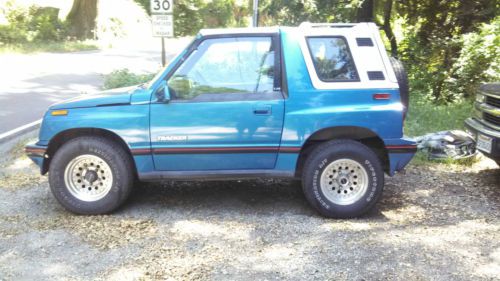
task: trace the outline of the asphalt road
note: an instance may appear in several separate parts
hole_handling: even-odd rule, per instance
[[[117,69],[128,68],[133,72],[156,72],[160,68],[161,56],[157,45],[139,49],[126,48],[66,53],[12,54],[0,54],[0,134],[4,133],[21,126],[35,121],[41,118],[46,110],[51,104],[83,94],[99,91],[103,83],[103,75]],[[172,58],[187,43],[187,39],[180,39],[167,45],[167,59]]]

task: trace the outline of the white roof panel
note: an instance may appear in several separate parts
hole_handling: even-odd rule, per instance
[[[249,34],[270,33],[276,33],[279,31],[279,27],[255,27],[257,28],[251,27],[253,28],[231,28],[209,29],[204,29],[200,30],[199,34],[203,36],[216,35],[220,35],[241,34]]]

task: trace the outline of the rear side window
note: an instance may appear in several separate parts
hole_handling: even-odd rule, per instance
[[[351,54],[346,41],[343,37],[308,37],[307,40],[308,47],[312,58],[317,75],[319,79],[325,82],[346,82],[353,81],[351,82],[359,81],[359,77]]]

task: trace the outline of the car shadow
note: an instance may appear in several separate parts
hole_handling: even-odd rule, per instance
[[[173,181],[154,183],[136,183],[133,195],[120,212],[131,213],[149,213],[153,207],[158,212],[168,212],[185,213],[203,219],[207,213],[222,217],[228,212],[248,216],[270,215],[282,213],[312,217],[323,218],[308,203],[303,194],[300,181],[276,179],[256,179],[258,180],[213,181]],[[465,208],[470,209],[466,214],[467,218],[479,218],[488,216],[500,202],[500,192],[498,185],[500,170],[494,169],[462,173],[446,171],[435,171],[423,169],[416,175],[399,175],[386,181],[382,197],[374,208],[356,220],[379,222],[411,220],[416,224],[431,225],[441,224],[445,221],[452,223],[464,218],[455,217],[455,213]],[[460,182],[453,182],[455,178],[467,179]]]
[[[153,208],[161,212],[184,212],[188,214],[201,213],[200,220],[204,214],[222,215],[227,212],[232,212],[250,216],[259,215],[269,215],[281,213],[299,215],[324,219],[321,215],[309,205],[303,193],[300,181],[294,180],[270,179],[259,179],[257,180],[210,181],[174,181],[151,183],[137,183],[130,199],[121,211],[128,212],[133,212],[137,210],[144,213]],[[388,221],[382,212],[389,209],[397,209],[403,207],[404,201],[398,199],[398,193],[391,191],[394,187],[390,186],[388,193],[384,193],[381,201],[370,211],[358,219],[365,220]],[[387,196],[394,197],[389,200],[390,204],[384,205]]]

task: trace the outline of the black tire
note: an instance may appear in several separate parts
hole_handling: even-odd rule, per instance
[[[133,187],[134,179],[133,164],[128,154],[118,145],[111,141],[101,137],[85,137],[74,138],[62,146],[55,154],[51,162],[49,170],[49,182],[52,193],[61,205],[70,211],[79,214],[90,215],[110,213],[119,207],[128,197]],[[71,193],[66,185],[64,177],[66,166],[75,158],[82,155],[93,155],[102,159],[109,167],[112,174],[111,190],[102,198],[91,202],[80,200]]]
[[[350,140],[335,140],[321,144],[315,148],[306,160],[302,175],[302,183],[305,196],[310,204],[321,214],[327,217],[336,218],[348,218],[357,217],[367,212],[372,209],[381,196],[384,184],[384,173],[379,159],[375,153],[368,147],[358,142]],[[347,159],[355,161],[359,164],[359,171],[365,170],[367,177],[367,183],[365,192],[361,187],[358,194],[359,198],[354,202],[347,204],[338,204],[329,199],[325,194],[321,185],[321,177],[330,164],[339,159]],[[355,181],[348,185],[354,188]],[[335,184],[341,184],[336,181]],[[348,190],[342,190],[344,193]],[[331,189],[335,190],[335,186]]]
[[[404,66],[401,61],[393,57],[390,57],[390,61],[392,65],[396,77],[398,82],[401,99],[401,101],[404,106],[404,112],[406,113],[408,109],[409,105],[409,85],[407,73],[404,68]]]

